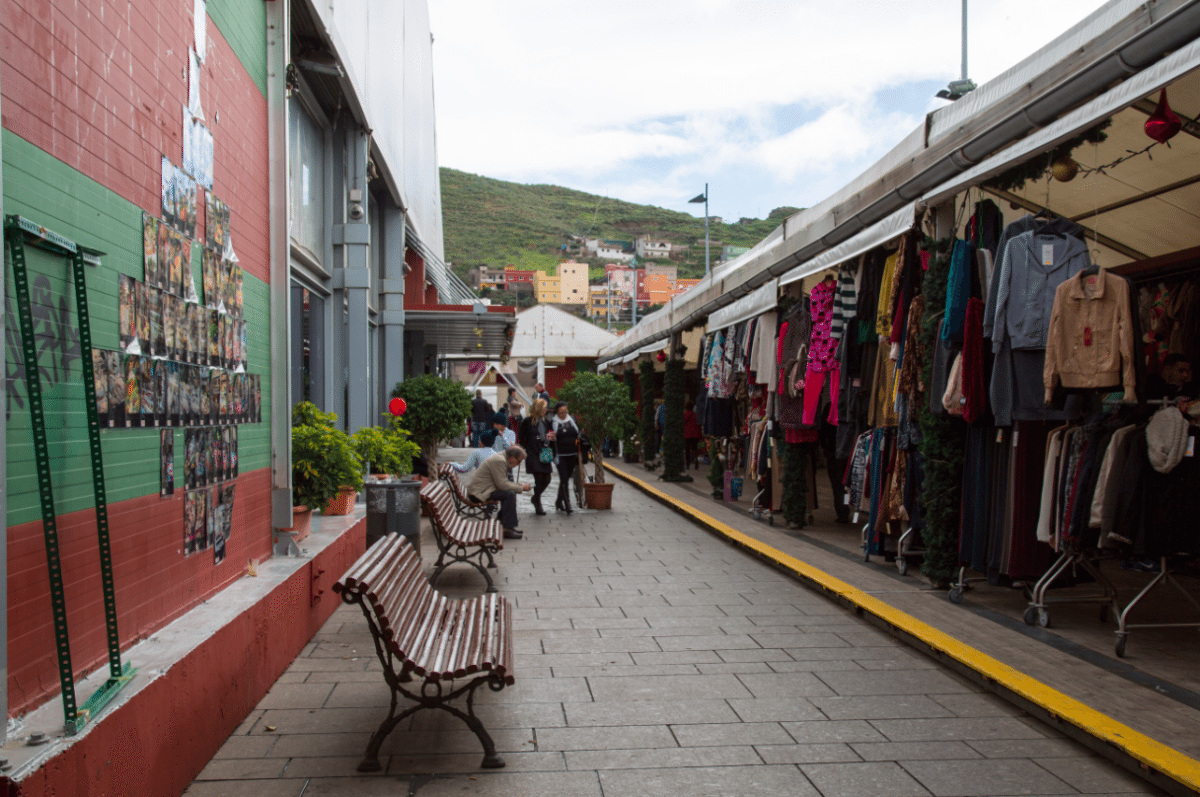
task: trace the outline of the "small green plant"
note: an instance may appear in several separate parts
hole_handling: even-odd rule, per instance
[[[323,510],[345,485],[357,489],[362,486],[362,461],[355,451],[347,434],[336,427],[337,414],[323,412],[310,402],[302,402],[294,407],[292,433],[293,504],[306,506],[314,510]]]
[[[388,428],[372,427],[363,427],[350,437],[356,452],[371,474],[386,474],[405,475],[412,472],[412,460],[420,454],[420,447],[410,440],[411,433],[395,424],[389,423]]]

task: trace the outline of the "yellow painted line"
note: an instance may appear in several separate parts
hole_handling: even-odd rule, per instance
[[[605,463],[608,470],[712,531],[752,550],[784,569],[792,572],[912,636],[932,649],[969,667],[984,677],[1045,710],[1053,717],[1063,720],[1118,748],[1142,764],[1160,772],[1195,792],[1200,792],[1200,762],[1117,721],[1105,714],[972,647],[865,592],[761,541],[749,536],[644,482]]]

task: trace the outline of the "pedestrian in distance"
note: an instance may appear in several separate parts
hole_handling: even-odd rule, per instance
[[[541,503],[541,498],[551,479],[554,447],[548,438],[551,429],[550,420],[546,417],[547,403],[542,399],[536,399],[532,404],[529,415],[522,421],[518,437],[519,442],[526,450],[525,470],[534,477],[534,491],[531,499],[537,515],[546,515]],[[549,461],[545,461],[542,455],[543,450],[549,453]]]
[[[555,510],[563,512],[570,516],[572,512],[569,483],[572,477],[578,480],[578,468],[579,462],[578,443],[580,435],[579,427],[569,413],[567,403],[559,401],[555,407],[555,413],[550,422],[551,428],[548,438],[555,445],[559,483]]]
[[[495,413],[490,403],[483,398],[481,390],[476,390],[475,397],[471,403],[472,407],[471,424],[472,428],[471,441],[471,447],[479,446],[480,435],[490,426]]]

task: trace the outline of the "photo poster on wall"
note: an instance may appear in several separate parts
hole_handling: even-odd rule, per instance
[[[99,425],[103,428],[110,425],[110,417],[108,401],[108,384],[109,380],[108,369],[109,360],[107,350],[93,348],[91,352],[93,375],[93,391],[97,412]]]
[[[184,508],[184,555],[187,556],[207,547],[205,527],[205,516],[204,497],[208,491],[202,490],[189,490],[185,493]]]
[[[213,251],[203,248],[201,252],[202,272],[203,305],[210,309],[217,309],[218,303],[217,276],[216,271],[217,256]]]
[[[207,190],[211,191],[213,186],[214,152],[213,137],[211,131],[204,125],[200,114],[195,114],[187,108],[183,108],[183,152],[182,171],[193,178]]]
[[[214,554],[214,565],[218,565],[224,561],[226,554],[226,548],[227,530],[231,524],[230,519],[232,506],[224,503],[224,489],[220,486],[212,488],[212,500],[215,505],[209,532]],[[232,503],[232,492],[229,499]]]
[[[204,246],[219,253],[224,251],[228,235],[231,216],[229,207],[208,190],[205,201],[206,205],[205,233]]]
[[[197,196],[197,185],[182,169],[175,166],[168,157],[162,156],[162,201],[163,221],[189,239],[195,238]]]
[[[119,342],[121,350],[131,354],[140,353],[140,348],[135,348],[138,340],[136,307],[137,285],[136,279],[128,275],[118,274],[118,304]]]
[[[144,281],[153,285],[157,285],[159,281],[159,226],[157,218],[143,212],[143,247]]]
[[[165,359],[166,355],[165,330],[163,322],[162,297],[162,290],[153,286],[148,286],[147,291],[151,346],[150,355],[158,359]]]
[[[125,355],[123,365],[126,402],[126,427],[141,427],[141,394],[139,384],[139,363],[140,357],[136,355]]]
[[[174,494],[174,430],[169,428],[161,429],[160,444],[160,497],[166,497]]]
[[[149,287],[146,283],[135,280],[135,312],[137,324],[137,335],[139,343],[139,353],[150,354],[150,328]]]
[[[176,362],[165,363],[167,394],[167,410],[168,426],[177,427],[181,425],[181,376],[184,366]]]
[[[126,384],[124,374],[124,355],[120,352],[110,351],[106,353],[107,364],[109,423],[109,427],[124,427],[126,423]]]

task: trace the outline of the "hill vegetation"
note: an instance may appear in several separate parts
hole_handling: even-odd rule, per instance
[[[523,185],[441,167],[445,254],[459,276],[465,277],[466,271],[478,265],[544,270],[552,273],[559,260],[567,255],[581,261],[574,237],[630,241],[644,233],[690,247],[678,264],[680,277],[696,277],[704,274],[704,219],[650,205],[641,205],[552,185]],[[782,208],[772,211],[768,219],[742,219],[733,223],[710,224],[712,262],[718,261],[722,246],[753,246],[773,230],[795,208]],[[594,268],[603,265],[604,259],[585,260]]]

